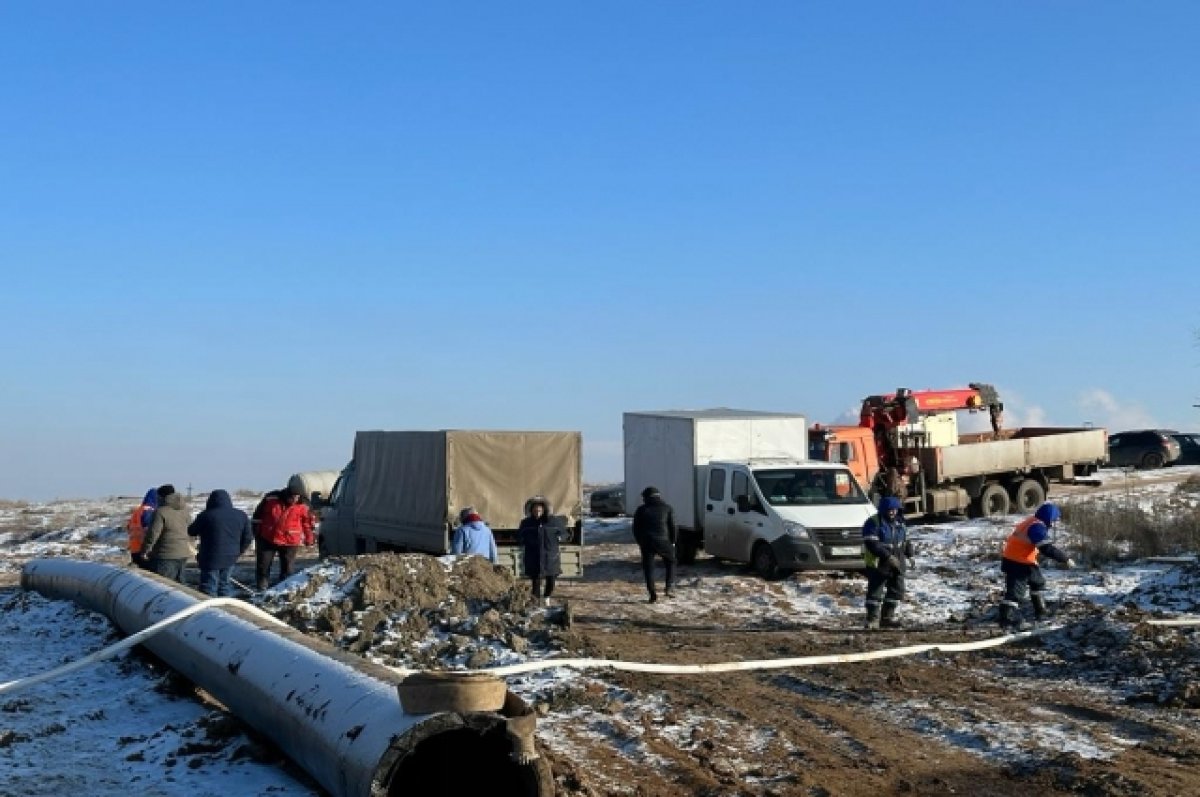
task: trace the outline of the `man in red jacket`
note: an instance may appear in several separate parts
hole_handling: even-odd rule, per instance
[[[259,522],[256,538],[256,583],[259,590],[268,588],[271,567],[277,552],[280,560],[280,574],[277,582],[285,580],[292,574],[294,563],[302,546],[312,546],[315,541],[313,516],[299,491],[289,489],[276,496],[268,495],[254,514]]]

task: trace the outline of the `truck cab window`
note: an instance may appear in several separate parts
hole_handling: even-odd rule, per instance
[[[725,494],[725,489],[726,473],[724,469],[714,468],[710,473],[708,489],[708,497],[710,501],[720,501],[724,500]]]
[[[851,476],[849,472],[841,469],[817,468],[784,468],[755,471],[755,477],[767,502],[773,506],[800,506],[857,503],[864,503],[868,500]]]
[[[749,510],[765,513],[757,496],[751,484],[748,474],[739,470],[732,473],[731,486],[731,498],[738,503],[739,507],[748,506]]]

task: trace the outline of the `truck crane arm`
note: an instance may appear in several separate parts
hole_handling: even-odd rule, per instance
[[[893,393],[869,396],[863,402],[860,414],[860,426],[886,429],[916,421],[921,416],[959,410],[980,411],[986,409],[989,413],[993,431],[999,434],[1002,424],[1003,405],[995,388],[990,384],[970,383],[968,388],[914,391],[902,388]]]

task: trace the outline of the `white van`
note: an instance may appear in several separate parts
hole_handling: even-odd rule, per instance
[[[714,557],[750,563],[761,576],[772,579],[789,570],[814,569],[862,569],[861,526],[875,512],[870,500],[845,466],[808,460],[759,459],[739,462],[715,461],[701,469],[703,495],[701,509],[696,516],[703,548]]]
[[[725,409],[625,413],[624,417],[626,512],[632,515],[644,487],[653,485],[674,509],[680,537],[677,546],[680,562],[691,563],[701,548],[718,558],[751,563],[763,577],[773,578],[787,571],[805,569],[862,569],[861,527],[875,510],[863,489],[844,464],[808,460],[807,424],[803,415]]]

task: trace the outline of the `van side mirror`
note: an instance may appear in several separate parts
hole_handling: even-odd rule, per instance
[[[328,505],[328,503],[323,497],[322,493],[319,491],[313,491],[310,496],[310,505],[314,510],[322,508]]]
[[[738,511],[744,513],[753,511],[754,507],[748,495],[739,495],[735,498]]]

